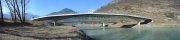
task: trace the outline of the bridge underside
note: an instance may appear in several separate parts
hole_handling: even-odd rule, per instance
[[[63,16],[58,16],[48,17],[36,19],[40,21],[44,21],[50,23],[51,23],[54,25],[67,25],[80,26],[84,26],[82,25],[89,26],[87,25],[92,26],[101,26],[102,24],[103,23],[107,25],[112,26],[119,27],[126,24],[137,24],[138,22],[144,20],[142,21],[148,20],[146,18],[142,18],[129,16],[119,15],[97,15],[91,14],[88,14],[84,15],[77,15]],[[145,22],[143,23],[147,23],[149,22]],[[53,24],[54,22],[55,24]]]

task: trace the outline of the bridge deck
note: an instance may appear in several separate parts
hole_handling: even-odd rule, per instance
[[[151,19],[153,18],[139,16],[137,15],[133,15],[121,14],[108,13],[79,13],[75,14],[65,14],[53,15],[44,16],[31,19],[34,20],[38,20],[48,18],[58,17],[57,16],[62,18],[63,19],[67,17],[73,16],[77,16],[80,15],[78,16],[83,15],[117,15],[121,16],[119,15],[124,16],[128,16],[141,18],[147,19]]]

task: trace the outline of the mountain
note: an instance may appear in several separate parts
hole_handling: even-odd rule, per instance
[[[47,15],[52,15],[63,14],[67,14],[74,13],[78,13],[72,10],[73,9],[66,8],[64,9],[60,10],[62,11],[54,12]]]
[[[30,19],[34,18],[39,17],[38,15],[30,14],[31,13],[26,13],[26,19]]]
[[[102,7],[95,11],[97,13],[117,13],[124,14],[135,15],[147,17],[154,18],[152,19],[156,22],[162,21],[161,22],[169,21],[173,21],[177,19],[178,17],[176,16],[180,16],[180,0],[113,0],[112,2]]]
[[[31,20],[32,18],[39,17],[38,15],[34,15],[29,13],[26,13],[26,19]],[[9,18],[10,20],[11,16],[10,14],[9,14],[4,14],[4,18]]]
[[[11,15],[7,14],[3,14],[4,16],[4,18],[11,18]]]

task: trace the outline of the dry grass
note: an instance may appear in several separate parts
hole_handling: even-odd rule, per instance
[[[178,15],[180,11],[180,7],[179,9],[180,6],[178,5],[180,1],[180,0],[113,0],[113,2],[109,3],[109,4],[102,7],[95,12],[100,13],[118,13],[123,14],[136,15],[145,17],[149,17],[154,19],[155,17],[155,21],[155,22],[160,23],[164,22],[168,22],[170,21],[165,21],[170,18],[171,18],[170,20],[174,20],[174,21],[176,20],[172,18],[175,18],[177,17],[175,17],[177,13]],[[160,19],[160,21],[158,20],[156,20],[156,19]]]
[[[0,32],[0,40],[36,40],[36,39],[25,37],[21,37],[12,35],[6,34],[1,34]]]
[[[79,33],[80,33],[77,29],[70,26],[59,26],[55,27],[5,27],[7,28],[4,27],[0,29],[0,32],[5,33],[7,33],[4,35],[11,34],[7,36],[4,36],[0,35],[0,39],[25,39],[23,38],[27,39],[25,38],[30,39],[55,39],[70,38],[76,38],[80,37]]]

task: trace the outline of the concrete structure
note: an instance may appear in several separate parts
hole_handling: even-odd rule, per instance
[[[153,21],[151,19],[152,18],[138,16],[134,15],[119,14],[109,13],[79,13],[77,14],[64,14],[54,15],[44,16],[36,18],[35,18],[32,20],[41,21],[49,20],[53,21],[52,24],[53,22],[55,27],[56,23],[59,23],[67,25],[73,25],[75,26],[82,25],[80,26],[85,25],[93,24],[91,26],[95,25],[98,26],[104,26],[102,27],[106,26],[110,26],[111,23],[111,26],[117,25],[118,27],[121,23],[122,24],[123,21],[131,20],[132,21],[135,23],[137,23],[143,20],[144,21],[148,19],[149,20],[151,20],[151,21],[148,22],[148,23]],[[102,24],[104,25],[101,25]]]
[[[175,14],[175,19],[180,20],[180,14]]]

